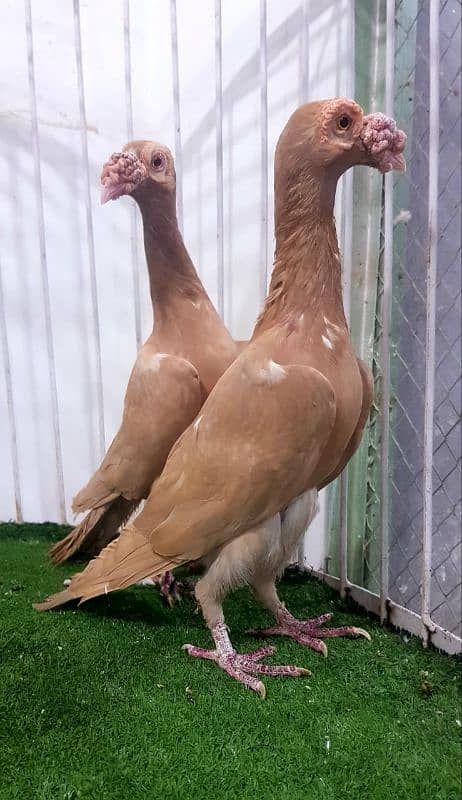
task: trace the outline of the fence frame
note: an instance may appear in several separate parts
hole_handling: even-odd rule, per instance
[[[425,645],[430,643],[450,654],[462,651],[462,639],[436,624],[431,617],[430,596],[432,569],[433,434],[434,428],[436,356],[435,349],[438,243],[439,110],[440,102],[439,63],[439,28],[440,2],[429,0],[429,164],[427,238],[426,355],[423,483],[422,561],[420,614],[391,600],[389,588],[389,460],[391,383],[390,364],[394,220],[393,215],[393,178],[391,172],[384,178],[384,246],[381,356],[380,477],[380,590],[377,594],[348,580],[348,508],[347,473],[342,476],[340,486],[340,577],[315,569],[310,572],[381,619],[420,637]],[[34,160],[37,222],[39,234],[43,308],[45,317],[55,452],[55,468],[61,521],[65,522],[64,484],[56,375],[49,293],[35,76],[31,0],[25,0],[25,15]],[[99,446],[102,454],[105,449],[105,430],[101,348],[87,133],[80,11],[80,0],[73,0],[74,24],[74,46],[77,72],[88,255],[89,259],[96,371]],[[261,169],[260,228],[261,257],[260,290],[262,298],[266,295],[268,263],[268,180],[269,171],[268,132],[268,0],[259,0],[259,82],[261,121],[260,136]],[[223,59],[222,0],[214,0],[217,219],[217,262],[218,310],[222,317],[224,312],[223,107]],[[175,135],[175,154],[178,184],[178,215],[180,228],[183,224],[181,106],[177,7],[176,0],[170,0],[171,50],[173,73],[172,99]],[[4,358],[17,521],[22,521],[21,491],[16,440],[16,425],[10,367],[10,356],[1,277],[0,328]],[[350,308],[352,257],[353,182],[351,173],[341,187],[345,304],[347,316]],[[385,112],[393,117],[396,7],[395,0],[386,0]],[[123,0],[123,19],[127,135],[133,138],[133,117],[131,75],[130,0]],[[139,279],[135,213],[132,209],[131,244],[137,347],[141,342]],[[304,27],[301,33],[301,46],[305,62],[302,66],[302,93],[308,94],[308,34]],[[355,1],[346,0],[348,35],[354,64]],[[301,0],[301,22],[306,25],[308,2]],[[354,71],[347,92],[354,95]],[[308,570],[299,550],[299,564]]]
[[[436,298],[438,255],[439,157],[439,115],[440,93],[439,71],[440,67],[439,27],[440,3],[432,0],[429,4],[429,135],[428,160],[429,164],[428,191],[426,282],[426,344],[424,426],[422,551],[420,614],[390,599],[389,587],[389,493],[390,471],[389,460],[391,381],[391,326],[394,222],[393,217],[393,174],[388,172],[384,181],[384,238],[381,363],[380,433],[380,592],[376,593],[349,581],[346,572],[348,539],[345,532],[347,513],[345,506],[345,491],[340,491],[340,577],[334,576],[327,571],[307,570],[343,595],[348,596],[368,611],[379,616],[382,622],[387,622],[421,638],[425,647],[430,643],[449,654],[462,653],[462,639],[434,622],[431,616],[430,599],[432,572],[433,498],[433,448],[436,354],[435,349],[436,327]],[[385,113],[393,118],[394,94],[396,0],[386,0],[386,36]]]

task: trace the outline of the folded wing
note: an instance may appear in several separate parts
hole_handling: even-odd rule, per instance
[[[173,443],[195,417],[201,407],[202,395],[198,372],[191,363],[179,357],[153,352],[146,345],[140,352],[130,378],[125,398],[122,424],[100,466],[86,485],[74,498],[73,509],[76,513],[89,511],[81,523],[51,549],[50,554],[54,561],[61,562],[77,553],[89,556],[96,554],[116,536],[120,526],[124,524],[143,498],[147,497],[153,481],[160,473]]]
[[[163,473],[154,484],[143,511],[101,555],[73,580],[66,591],[46,601],[38,608],[48,608],[76,597],[87,599],[101,593],[122,588],[149,575],[204,556],[281,510],[294,498],[309,488],[318,462],[327,442],[335,420],[335,398],[329,381],[315,369],[297,365],[281,366],[268,359],[255,361],[246,351],[228,370],[218,383],[196,420],[182,435],[169,455]]]

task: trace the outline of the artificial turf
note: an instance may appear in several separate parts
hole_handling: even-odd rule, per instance
[[[41,615],[30,605],[59,588],[70,567],[53,568],[46,557],[50,541],[63,535],[63,529],[53,525],[4,525],[0,529],[0,800],[136,800],[147,797],[184,798],[267,798],[323,800],[395,799],[460,800],[461,715],[457,660],[423,647],[418,640],[383,628],[373,619],[341,601],[329,588],[303,575],[283,581],[280,592],[292,611],[302,618],[333,610],[336,624],[354,623],[369,629],[373,640],[328,640],[328,659],[287,640],[278,639],[273,663],[295,663],[313,671],[311,678],[265,678],[268,698],[264,701],[226,676],[213,663],[190,659],[180,648],[184,641],[210,647],[209,636],[192,600],[168,611],[152,588],[136,588],[95,600],[78,610],[74,607]],[[228,599],[225,609],[234,645],[242,651],[257,646],[244,630],[269,620],[245,589]]]

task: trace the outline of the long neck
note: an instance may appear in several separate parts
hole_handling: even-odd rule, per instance
[[[185,298],[193,301],[205,295],[205,291],[184,244],[177,222],[174,192],[169,192],[162,187],[148,192],[133,194],[141,210],[143,222],[145,251],[149,276],[150,292],[155,316],[167,314],[178,301]]]
[[[295,176],[288,173],[276,175],[275,186],[275,235],[276,239],[275,258],[269,293],[256,327],[255,334],[278,323],[288,321],[296,315],[304,314],[307,321],[328,310],[330,317],[344,323],[345,319],[343,307],[341,279],[341,268],[333,210],[337,178],[306,172]]]

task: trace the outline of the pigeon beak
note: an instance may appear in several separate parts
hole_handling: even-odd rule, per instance
[[[391,171],[406,172],[406,162],[404,157],[402,153],[393,153],[389,152],[391,153],[387,153],[387,158],[382,161],[379,165],[378,168],[381,173],[384,174]]]
[[[108,180],[102,187],[100,200],[102,205],[106,203],[111,200],[115,200],[124,194],[124,187],[119,184],[114,184]]]

